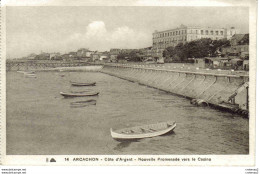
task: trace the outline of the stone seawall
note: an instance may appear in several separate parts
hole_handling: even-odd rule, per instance
[[[173,70],[157,69],[140,67],[136,67],[124,65],[104,65],[101,72],[134,82],[135,82],[179,95],[191,99],[191,103],[198,105],[204,104],[205,105],[209,105],[247,116],[248,116],[248,82],[249,80],[248,75],[232,75],[222,74],[204,73],[188,71]]]
[[[78,71],[83,72],[88,71],[92,71],[96,72],[101,70],[102,68],[102,66],[100,65],[88,65],[90,66],[86,66],[70,67],[62,67],[50,68],[40,69],[42,70],[38,69],[33,69],[30,71]]]

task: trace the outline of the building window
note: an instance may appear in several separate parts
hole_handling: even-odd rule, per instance
[[[204,34],[202,29],[201,32],[202,36]]]
[[[213,35],[213,31],[209,32],[212,34],[210,35]]]
[[[223,31],[220,31],[220,34],[223,35]]]
[[[208,30],[205,31],[206,35],[208,35]]]
[[[218,33],[220,32],[216,31],[216,35],[220,34]]]
[[[198,30],[196,30],[196,34],[198,34]]]

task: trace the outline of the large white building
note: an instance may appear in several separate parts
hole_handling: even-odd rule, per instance
[[[184,43],[195,40],[203,38],[211,38],[212,40],[225,39],[223,38],[229,39],[235,34],[239,34],[238,30],[233,27],[229,29],[225,28],[220,28],[200,27],[190,27],[183,25],[180,26],[180,27],[173,29],[162,31],[155,31],[153,34],[153,47],[152,51],[153,53],[153,57],[161,57],[164,49],[170,46],[175,46],[180,43]]]

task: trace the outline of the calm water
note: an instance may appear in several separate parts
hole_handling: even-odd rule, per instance
[[[219,111],[209,108],[197,107],[190,104],[189,100],[167,93],[101,73],[87,72],[41,72],[37,73],[37,78],[25,78],[22,74],[15,72],[7,72],[7,154],[18,155],[18,154],[39,155],[55,154],[59,155],[94,154],[178,154],[247,154],[249,151],[249,121],[236,115]],[[135,142],[120,143],[112,139],[110,133],[110,128],[117,129],[139,125],[174,120],[178,123],[174,133],[169,135],[145,139]],[[89,97],[65,99],[58,93],[61,91],[81,91],[91,89],[101,92],[98,97]],[[70,103],[94,98],[97,101],[96,105],[91,105],[80,108],[72,108]],[[70,80],[81,81],[97,81],[96,87],[72,87],[69,82]]]

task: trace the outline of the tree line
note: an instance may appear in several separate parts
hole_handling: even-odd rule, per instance
[[[226,39],[217,40],[213,40],[209,38],[202,38],[204,39],[195,40],[190,42],[184,43],[186,44],[180,43],[175,47],[171,46],[166,48],[163,52],[163,56],[166,62],[183,61],[187,61],[189,57],[190,58],[216,57],[218,53],[219,54],[220,53],[222,48],[230,46],[230,41]],[[136,49],[128,52],[122,52],[116,57],[120,60],[125,60],[138,62],[139,61],[143,61],[145,56],[145,54],[140,50]]]
[[[163,52],[163,57],[165,58],[166,62],[179,61],[185,61],[189,58],[195,58],[210,57],[214,57],[218,55],[221,51],[222,47],[226,47],[230,46],[230,41],[226,39],[217,40],[213,40],[209,38],[202,38],[204,39],[195,40],[190,42],[184,43],[186,44],[180,43],[175,47],[171,46],[166,48]]]

